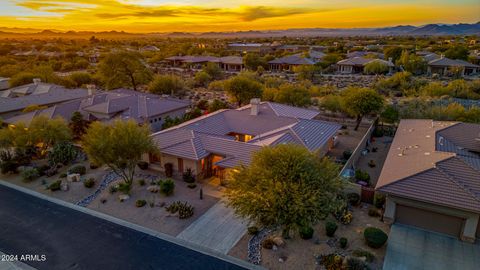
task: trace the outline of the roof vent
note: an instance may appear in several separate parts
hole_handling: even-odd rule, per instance
[[[41,81],[41,79],[39,78],[34,78],[33,80],[33,84],[38,85]]]

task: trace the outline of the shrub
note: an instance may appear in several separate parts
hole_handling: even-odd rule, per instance
[[[193,183],[190,183],[186,186],[191,189],[192,189],[196,188],[197,184]]]
[[[352,252],[352,254],[353,256],[358,257],[365,257],[367,262],[373,262],[375,258],[375,256],[370,252],[365,250],[359,249],[357,249]]]
[[[336,223],[332,221],[327,221],[325,225],[326,235],[330,237],[333,237],[338,227]]]
[[[385,203],[386,199],[385,195],[384,195],[380,193],[375,193],[374,198],[374,203],[375,207],[379,208],[379,209],[383,208],[383,207]]]
[[[381,216],[381,215],[378,210],[378,209],[374,207],[370,207],[368,211],[368,215],[372,217],[377,217]]]
[[[376,167],[376,164],[374,160],[370,160],[368,163],[368,166],[372,168]]]
[[[144,179],[140,179],[139,178],[138,183],[140,186],[144,186],[146,183]]]
[[[61,173],[59,177],[62,178],[66,178],[67,176],[67,174],[66,173],[62,173],[62,175]]]
[[[86,172],[86,167],[82,165],[78,165],[76,166],[75,166],[69,169],[68,173],[71,174],[77,173],[81,175],[84,175]]]
[[[345,150],[343,153],[343,157],[346,161],[347,160],[351,157],[352,153],[352,151],[350,150]]]
[[[94,178],[90,178],[84,181],[84,186],[87,188],[92,188],[95,184],[95,180]]]
[[[52,191],[55,191],[60,190],[61,186],[61,180],[58,180],[54,182],[49,185],[48,188],[49,189]]]
[[[262,247],[266,249],[272,249],[275,243],[274,243],[273,239],[269,238],[267,238],[262,241]]]
[[[124,183],[120,183],[118,187],[118,191],[119,191],[125,194],[129,194],[131,189],[131,185],[130,183],[126,183],[122,182]]]
[[[91,170],[96,169],[99,167],[99,166],[93,163],[90,163],[89,165],[90,169],[93,169]]]
[[[38,170],[35,168],[31,168],[33,169],[26,169],[22,171],[21,175],[24,182],[30,182],[34,180],[40,176]]]
[[[174,181],[171,179],[166,179],[166,180],[161,182],[160,185],[160,192],[167,196],[172,195],[174,191],[175,185]]]
[[[313,236],[314,231],[312,227],[308,226],[304,226],[299,229],[299,233],[301,238],[306,240],[307,239],[311,239]]]
[[[109,193],[112,194],[118,191],[117,187],[112,185],[112,186],[109,187]]]
[[[49,169],[45,171],[45,175],[48,177],[50,177],[54,175],[58,172],[56,168],[54,167],[53,167],[49,168]]]
[[[354,258],[348,258],[347,261],[347,269],[350,270],[368,270],[370,269],[366,263],[358,259]]]
[[[193,174],[191,169],[189,167],[183,174],[183,180],[188,183],[194,183],[195,181],[195,176]]]
[[[172,177],[173,175],[173,164],[171,163],[168,163],[164,164],[164,165],[166,177]]]
[[[78,155],[78,151],[76,147],[70,142],[62,142],[55,144],[52,150],[48,155],[49,163],[52,164],[56,164],[61,163],[65,165],[66,165],[74,160],[77,156]]]
[[[344,237],[341,237],[339,241],[340,243],[340,247],[344,249],[346,248],[348,241],[348,239]]]
[[[384,133],[383,129],[375,128],[373,132],[372,131],[372,136],[375,137],[381,137],[385,134]]]
[[[364,237],[368,246],[374,248],[379,248],[383,246],[387,240],[388,239],[388,235],[381,230],[381,229],[373,227],[369,227],[364,230]]]
[[[357,193],[348,193],[347,195],[347,199],[350,205],[355,206],[359,205],[360,203],[360,195]]]
[[[251,226],[247,228],[248,233],[251,235],[256,235],[259,231],[258,227],[254,226]]]
[[[141,161],[137,163],[138,167],[142,170],[147,170],[149,165],[148,162],[142,161]]]
[[[335,270],[342,269],[343,259],[341,255],[333,253],[325,255],[320,255],[320,264],[324,266],[326,270]]]
[[[50,166],[48,165],[43,165],[41,166],[40,166],[36,168],[38,172],[39,176],[43,176],[47,173],[45,172],[50,169]]]
[[[10,172],[13,173],[17,173],[17,169],[19,165],[17,162],[10,160],[5,160],[7,161],[2,161],[0,164],[0,171],[2,174],[6,174]]]
[[[145,201],[147,200],[143,200],[143,199],[141,200],[137,200],[135,204],[137,208],[138,207],[142,207],[145,206],[147,202]]]
[[[185,202],[175,201],[177,202],[174,202],[168,206],[166,208],[167,211],[173,214],[177,212],[179,213],[179,218],[181,219],[185,219],[190,217],[193,216],[194,212],[194,207]]]
[[[368,172],[360,170],[361,169],[357,169],[355,172],[355,178],[360,181],[365,181],[363,182],[369,183],[370,179],[370,174],[369,176]]]

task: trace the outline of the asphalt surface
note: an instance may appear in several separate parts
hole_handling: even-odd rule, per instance
[[[46,261],[25,262],[38,269],[55,270],[79,269],[100,270],[113,269],[117,270],[130,269],[245,269],[237,265],[222,260],[149,235],[93,216],[52,203],[4,186],[0,186],[0,251],[7,254],[15,254],[19,256],[27,254],[38,255],[46,255]]]

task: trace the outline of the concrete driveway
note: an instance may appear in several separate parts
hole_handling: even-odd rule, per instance
[[[457,269],[468,270],[475,270],[480,269],[480,244],[478,240],[475,244],[466,243],[452,237],[398,224],[394,224],[391,229],[383,268],[385,270],[418,270],[422,269],[449,270]]]

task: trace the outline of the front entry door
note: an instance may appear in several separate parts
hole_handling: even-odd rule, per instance
[[[179,158],[177,159],[178,163],[178,171],[181,173],[183,173],[183,159],[181,158]]]

